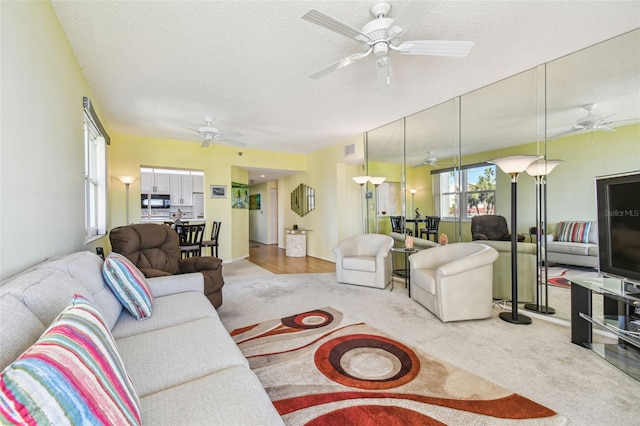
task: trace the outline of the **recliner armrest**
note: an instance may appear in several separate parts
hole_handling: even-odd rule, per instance
[[[222,260],[218,258],[209,256],[203,257],[192,257],[184,259],[180,259],[178,263],[180,271],[180,273],[186,273],[201,272],[207,270],[216,270],[220,268],[222,264]]]
[[[151,278],[167,276],[171,276],[172,274],[166,271],[161,270],[153,268],[143,268],[139,270],[144,274],[146,278]]]

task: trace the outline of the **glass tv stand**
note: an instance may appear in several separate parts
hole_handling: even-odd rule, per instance
[[[589,348],[602,357],[640,382],[640,284],[636,284],[617,278],[604,277],[583,279],[579,278],[570,278],[571,284],[571,338],[573,343]],[[599,329],[605,330],[617,338],[617,343],[593,343],[593,326]],[[592,293],[597,293],[603,295],[603,313],[594,313],[592,309]]]

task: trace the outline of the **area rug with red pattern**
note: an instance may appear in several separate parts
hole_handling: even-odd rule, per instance
[[[550,266],[548,269],[548,277],[547,282],[551,285],[557,287],[569,289],[571,288],[571,278],[593,278],[598,276],[598,273],[596,269],[584,267],[568,267]]]
[[[266,390],[285,423],[289,425],[432,425],[461,424],[470,425],[509,424],[562,425],[569,423],[567,419],[548,408],[466,371],[448,364],[402,343],[380,331],[328,307],[235,329],[231,334]]]

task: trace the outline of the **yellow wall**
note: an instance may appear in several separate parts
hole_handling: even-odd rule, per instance
[[[605,175],[640,170],[640,124],[616,128],[617,132],[588,132],[548,141],[546,146],[547,158],[567,161],[558,167],[547,177],[548,221],[550,225],[548,232],[552,232],[554,225],[563,220],[596,220],[595,189],[594,177]],[[518,233],[526,233],[528,228],[535,225],[535,180],[524,172],[518,179]],[[522,145],[499,150],[487,151],[471,155],[463,155],[461,164],[471,164],[513,155],[545,155],[545,147],[542,142]],[[496,214],[503,215],[510,224],[510,178],[498,169],[497,173]],[[409,169],[407,173],[407,188],[415,187],[420,190],[416,195],[416,206],[429,208],[429,204],[420,196],[422,190],[432,198],[432,184],[430,175],[419,174]],[[441,222],[439,231],[450,236],[455,234],[453,222]],[[471,241],[470,222],[465,222],[461,228],[463,241]],[[425,169],[421,167],[413,170]]]
[[[249,230],[248,209],[232,209],[230,192],[232,181],[248,184],[248,172],[237,166],[297,170],[303,170],[307,164],[307,157],[303,155],[279,153],[233,147],[218,144],[213,148],[201,148],[199,142],[155,138],[118,134],[112,134],[112,143],[108,150],[110,167],[109,172],[114,190],[109,193],[109,206],[110,228],[124,224],[126,218],[124,185],[119,182],[117,176],[124,175],[137,176],[136,180],[130,187],[130,200],[138,200],[140,192],[139,166],[150,166],[204,170],[205,206],[205,220],[209,227],[214,220],[222,222],[220,237],[219,256],[226,261],[248,257]],[[227,185],[228,198],[209,198],[208,193],[210,185]],[[137,202],[130,202],[130,220],[139,217],[140,212]],[[237,155],[239,151],[243,152],[242,156]]]
[[[98,245],[104,245],[104,238],[85,245],[84,200],[83,96],[91,97],[91,92],[50,3],[46,2],[15,2],[1,1],[0,6],[2,107],[0,170],[0,278],[5,278],[52,256],[85,249],[92,250]],[[98,115],[100,105],[95,105]]]

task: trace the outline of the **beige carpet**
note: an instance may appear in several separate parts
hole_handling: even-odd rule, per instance
[[[551,410],[468,372],[409,347],[380,331],[329,307],[325,307],[236,329],[231,334],[267,391],[276,408],[287,425],[407,425],[483,424],[508,420],[516,423],[518,419],[527,422],[535,421],[539,425],[567,425],[568,420]]]
[[[404,286],[396,284],[392,291],[345,285],[336,283],[334,274],[275,275],[245,260],[223,265],[223,273],[226,283],[223,289],[224,301],[218,312],[228,331],[247,325],[283,317],[325,306],[330,306],[373,327],[426,354],[465,370],[547,407],[570,420],[574,425],[635,425],[640,417],[640,406],[637,402],[640,394],[640,382],[633,379],[593,353],[570,342],[570,328],[533,317],[533,324],[526,326],[503,322],[495,315],[488,320],[451,323],[443,323],[407,296]],[[506,420],[475,424],[510,424]]]

